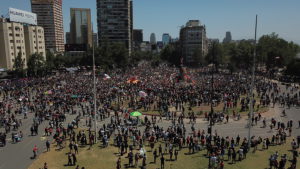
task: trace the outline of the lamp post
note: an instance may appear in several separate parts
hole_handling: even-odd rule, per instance
[[[95,62],[95,56],[94,56],[95,54],[94,49],[95,51],[94,46],[95,46],[94,43],[92,43],[93,47],[93,85],[94,101],[94,120],[95,136],[95,143],[97,143],[97,123],[96,116],[97,114],[96,99],[97,92],[96,87],[96,82],[95,69],[96,71]],[[92,35],[92,42],[94,42],[94,38]],[[93,33],[93,29],[92,27],[92,31]]]
[[[212,48],[212,56],[211,73],[211,91],[210,95],[211,99],[211,110],[209,116],[209,122],[208,133],[210,138],[209,139],[209,143],[208,143],[211,147],[212,137],[213,139],[212,134],[213,118],[214,112],[213,106],[214,102],[213,104],[214,90],[214,67],[215,51],[215,43],[213,43]],[[211,158],[209,154],[209,163],[208,168],[211,168]]]
[[[251,135],[252,121],[254,105],[253,106],[254,100],[253,92],[254,88],[255,74],[255,67],[256,51],[256,43],[257,39],[256,41],[257,35],[257,14],[256,16],[255,29],[255,33],[254,50],[253,58],[252,73],[251,81],[250,94],[250,107],[249,118],[248,125],[249,129],[248,134],[248,146],[249,150],[251,146]]]

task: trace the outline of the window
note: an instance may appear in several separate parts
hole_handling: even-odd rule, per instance
[[[12,40],[10,40],[10,43],[14,43],[14,41]]]

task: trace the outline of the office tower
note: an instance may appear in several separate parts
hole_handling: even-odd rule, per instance
[[[70,32],[66,32],[65,36],[66,42],[66,44],[71,44],[70,37]]]
[[[98,46],[98,34],[97,33],[93,33],[93,44],[96,46]]]
[[[171,42],[171,37],[168,33],[164,33],[162,36],[163,47],[164,46],[165,46]]]
[[[190,64],[194,62],[193,57],[194,54],[196,50],[200,49],[202,53],[203,57],[208,51],[206,34],[206,30],[205,25],[201,25],[200,21],[198,20],[191,20],[187,22],[185,27],[182,27],[180,31],[180,41],[182,49],[182,54],[184,58],[185,62],[185,63]]]
[[[135,50],[141,49],[140,48],[140,46],[143,41],[143,30],[141,29],[133,29],[133,46]]]
[[[228,31],[227,30],[225,38],[223,39],[223,43],[228,43],[232,41],[231,33],[232,32]]]
[[[150,38],[150,44],[154,45],[155,44],[156,46],[156,38],[155,33],[151,33]]]
[[[130,55],[132,46],[133,16],[133,12],[132,7],[133,9],[132,1],[130,0],[97,0],[97,13],[98,31],[98,35],[99,45],[102,45],[102,43],[111,43],[120,42],[125,44],[128,49]]]
[[[32,12],[37,14],[37,19],[38,25],[43,27],[44,29],[46,50],[48,50],[52,52],[63,52],[64,50],[64,34],[63,25],[62,4],[62,0],[31,0],[31,4]]]
[[[91,13],[90,9],[82,8],[71,8],[70,11],[70,16],[71,20],[70,27],[70,43],[68,44],[82,44],[87,45],[90,47],[92,47],[93,41],[92,27],[91,20]]]

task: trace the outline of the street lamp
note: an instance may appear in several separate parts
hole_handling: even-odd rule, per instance
[[[96,91],[97,93],[96,87],[96,83],[95,68],[96,70],[95,61],[95,54],[94,49],[95,51],[94,46],[95,46],[94,43],[92,43],[93,47],[93,85],[94,101],[94,119],[95,135],[95,143],[97,143],[97,123],[96,116],[97,112],[96,101]],[[94,38],[92,35],[92,42],[94,42]],[[93,25],[92,27],[92,33],[93,31]]]
[[[214,66],[215,52],[215,43],[213,43],[212,46],[212,64],[208,65],[211,67],[211,97],[210,95],[211,99],[211,110],[209,116],[209,128],[208,126],[209,141],[208,143],[211,147],[212,137],[212,133],[213,119],[214,111],[213,106],[214,102],[213,104],[214,90],[214,68],[215,64]],[[211,158],[209,154],[209,161],[208,168],[211,168]]]

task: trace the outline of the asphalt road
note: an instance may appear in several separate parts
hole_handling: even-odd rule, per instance
[[[38,155],[45,151],[46,146],[45,143],[47,139],[52,140],[52,137],[43,137],[44,132],[44,128],[47,126],[49,121],[44,121],[39,127],[39,135],[35,136],[30,136],[31,132],[30,131],[30,127],[32,124],[32,120],[33,114],[29,114],[28,119],[24,120],[23,119],[23,124],[19,129],[18,131],[22,131],[24,135],[24,137],[22,141],[17,143],[11,143],[11,131],[7,136],[7,143],[5,147],[0,147],[0,169],[24,169],[28,168],[33,161],[34,160],[30,158],[34,155],[33,154],[32,150],[35,144],[39,149]],[[67,115],[67,122],[72,120],[76,117],[75,116]]]

